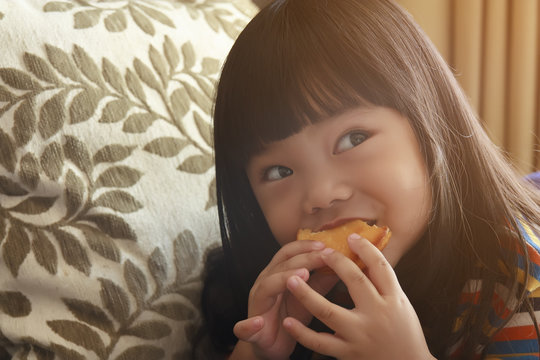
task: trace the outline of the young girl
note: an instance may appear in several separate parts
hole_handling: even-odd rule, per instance
[[[322,355],[342,359],[392,359],[495,358],[530,359],[539,357],[536,295],[540,277],[539,243],[537,235],[540,219],[538,192],[520,178],[486,135],[447,65],[421,30],[402,9],[390,0],[277,0],[262,10],[238,37],[223,68],[215,105],[215,150],[218,204],[223,246],[209,256],[202,303],[207,330],[217,351],[230,359],[315,359]],[[359,235],[349,236],[349,245],[367,266],[365,273],[344,256],[314,241],[294,241],[298,228],[325,229],[356,218],[391,228],[392,238],[382,253]],[[329,265],[335,276],[319,270]]]

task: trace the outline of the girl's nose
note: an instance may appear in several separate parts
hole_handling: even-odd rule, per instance
[[[353,192],[352,188],[344,182],[333,177],[332,174],[326,174],[326,176],[311,179],[311,181],[306,182],[304,203],[303,206],[305,212],[309,214],[313,214],[322,209],[326,209],[332,207],[338,202],[347,200],[352,196]]]

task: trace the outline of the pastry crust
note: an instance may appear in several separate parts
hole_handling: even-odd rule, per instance
[[[375,225],[370,225],[359,219],[342,224],[334,228],[316,232],[314,232],[310,229],[299,229],[297,235],[297,240],[314,240],[322,242],[328,247],[332,248],[339,251],[352,260],[363,270],[366,266],[349,247],[347,239],[350,234],[356,233],[370,241],[380,250],[384,249],[388,242],[391,235],[391,232],[387,226],[379,227]]]

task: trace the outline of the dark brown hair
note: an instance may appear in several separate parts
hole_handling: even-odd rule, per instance
[[[483,344],[482,328],[487,318],[496,283],[506,285],[522,302],[526,292],[517,288],[516,251],[525,249],[525,242],[517,230],[516,217],[521,215],[536,227],[540,222],[538,195],[523,183],[499,150],[489,139],[448,67],[427,37],[406,12],[390,0],[276,0],[260,12],[247,26],[237,39],[224,65],[217,92],[214,116],[215,155],[218,204],[224,253],[222,270],[227,269],[227,288],[232,289],[236,310],[223,310],[223,314],[235,313],[225,320],[229,327],[246,316],[248,293],[256,277],[278,249],[249,185],[245,171],[247,160],[270,142],[288,137],[308,125],[361,105],[376,105],[395,109],[408,118],[420,145],[429,172],[433,203],[428,229],[412,250],[403,257],[395,269],[401,284],[419,315],[429,346],[434,355],[442,357],[448,346],[459,293],[467,280],[475,276],[483,281],[479,310],[466,318],[461,335],[466,339],[465,347],[470,356],[476,345]],[[212,293],[212,280],[205,285],[205,297]],[[205,312],[207,319],[212,319],[211,310]],[[218,305],[207,301],[206,308]]]

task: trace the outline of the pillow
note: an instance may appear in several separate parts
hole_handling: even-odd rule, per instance
[[[189,359],[191,337],[201,316],[198,307],[202,258],[207,248],[219,242],[214,190],[215,184],[210,116],[214,89],[224,59],[238,33],[258,9],[248,0],[209,0],[83,1],[20,0],[0,2],[0,41],[3,50],[0,60],[0,348],[4,358],[23,359]]]

